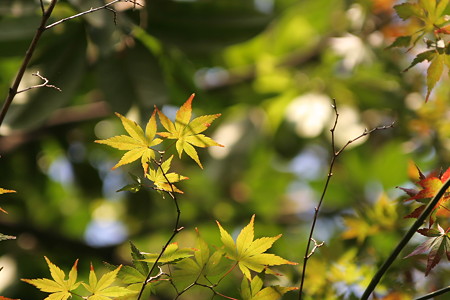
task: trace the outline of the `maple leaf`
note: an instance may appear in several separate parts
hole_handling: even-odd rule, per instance
[[[136,293],[135,291],[132,291],[124,287],[115,286],[111,286],[115,280],[122,266],[118,266],[116,269],[105,274],[98,280],[93,266],[91,265],[89,277],[89,285],[83,282],[82,284],[92,295],[86,298],[89,300],[109,300],[114,299],[121,296],[125,296]]]
[[[254,240],[254,221],[255,215],[253,215],[249,224],[243,228],[237,238],[235,243],[230,234],[225,230],[223,228],[217,220],[221,236],[221,240],[225,247],[226,257],[237,262],[240,269],[247,279],[251,279],[250,270],[257,272],[261,272],[264,270],[271,272],[268,268],[270,266],[287,264],[296,265],[297,263],[289,261],[273,254],[263,253],[272,246],[274,242],[282,236],[281,234],[274,237],[265,237]]]
[[[130,120],[118,113],[115,114],[120,118],[123,125],[129,136],[125,135],[116,136],[103,140],[95,140],[96,143],[104,144],[120,150],[127,150],[120,160],[113,168],[114,170],[118,167],[135,161],[140,158],[145,171],[148,167],[148,163],[155,158],[155,151],[151,147],[155,146],[161,143],[163,139],[155,138],[157,129],[156,119],[155,115],[157,110],[154,110],[146,126],[145,133],[141,127],[136,123],[134,121]]]
[[[443,174],[437,175],[435,173],[431,173],[427,176],[424,176],[418,168],[420,179],[417,183],[421,188],[420,190],[407,189],[398,187],[403,190],[410,196],[406,201],[414,200],[423,204],[418,207],[404,218],[418,218],[421,214],[425,208],[427,204],[437,193],[450,176],[450,167]],[[430,215],[429,222],[430,227],[435,221],[437,217],[450,217],[450,211],[447,203],[450,198],[450,192],[446,190],[446,192],[436,205]]]
[[[160,165],[156,166],[156,170],[151,168],[146,173],[146,178],[153,182],[157,189],[162,190],[169,192],[173,192],[184,193],[176,187],[173,183],[178,182],[182,180],[188,179],[188,177],[183,176],[173,172],[169,173],[171,163],[173,156],[172,156]]]
[[[197,283],[210,284],[210,277],[216,276],[224,273],[229,267],[229,263],[223,263],[223,251],[219,250],[216,251],[211,254],[207,243],[200,236],[198,229],[196,229],[197,233],[197,240],[195,248],[194,257],[183,259],[174,265],[174,270],[171,275],[174,283],[180,287],[185,282],[189,282],[186,286],[192,283],[192,279],[195,278]]]
[[[45,278],[39,279],[20,279],[23,281],[30,284],[35,286],[40,290],[51,294],[44,300],[65,300],[72,296],[71,291],[76,289],[80,284],[80,282],[76,282],[77,278],[77,266],[78,260],[76,260],[70,272],[67,280],[65,280],[65,273],[59,267],[55,265],[46,257],[44,257],[49,267],[50,272],[53,280]]]
[[[427,276],[430,272],[439,262],[444,254],[450,262],[450,237],[447,229],[447,233],[443,228],[438,225],[438,229],[423,229],[419,230],[420,233],[430,238],[418,246],[415,250],[405,257],[406,258],[416,255],[423,254],[428,252],[427,267],[426,266],[425,276]]]
[[[185,258],[190,257],[194,255],[193,252],[197,249],[189,248],[180,248],[178,247],[178,243],[170,243],[166,248],[163,254],[159,259],[159,263],[173,263]],[[158,257],[159,257],[160,253],[142,253],[146,258],[140,260],[145,262],[154,263]]]
[[[263,282],[259,276],[256,276],[252,279],[248,279],[244,277],[241,283],[241,295],[244,300],[276,300],[281,298],[286,292],[299,289],[294,287],[288,287],[274,286],[266,287],[262,290]]]
[[[195,95],[193,93],[189,98],[180,108],[176,114],[175,122],[174,123],[160,111],[156,108],[162,125],[168,132],[158,132],[158,135],[170,139],[176,139],[176,148],[180,158],[183,152],[186,152],[202,169],[203,167],[198,156],[197,152],[193,146],[200,147],[218,146],[223,147],[223,146],[212,139],[200,133],[207,129],[215,119],[219,117],[222,114],[206,115],[195,118],[191,122],[192,108],[192,101]]]
[[[9,190],[1,188],[0,188],[0,194],[10,193],[14,193],[17,192],[13,190]],[[7,211],[6,211],[0,207],[0,211],[1,211],[7,214]]]

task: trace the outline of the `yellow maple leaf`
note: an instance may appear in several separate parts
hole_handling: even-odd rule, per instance
[[[115,136],[108,139],[94,141],[97,143],[104,144],[120,150],[127,150],[120,160],[113,168],[114,169],[118,167],[135,161],[141,157],[141,163],[144,169],[147,170],[149,161],[155,159],[155,150],[151,148],[161,143],[163,139],[155,138],[157,128],[155,115],[156,111],[154,111],[147,124],[145,134],[143,130],[138,124],[117,113],[116,114],[121,120],[122,123],[129,136],[125,135]]]
[[[199,116],[191,121],[192,111],[192,101],[195,95],[193,93],[189,98],[180,108],[176,114],[175,122],[173,122],[159,110],[157,110],[161,123],[168,132],[158,132],[158,135],[170,139],[176,139],[176,148],[180,158],[183,152],[185,152],[202,168],[197,152],[193,146],[200,147],[218,146],[223,147],[223,146],[212,139],[200,133],[207,129],[215,119],[219,117],[221,114]]]

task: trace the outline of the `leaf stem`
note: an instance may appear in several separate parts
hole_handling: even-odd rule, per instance
[[[171,191],[166,191],[173,200],[176,207],[177,215],[172,234],[163,247],[157,258],[153,264],[152,267],[148,273],[146,278],[142,285],[138,295],[137,300],[140,300],[147,285],[149,283],[152,276],[151,275],[168,246],[174,238],[184,227],[179,227],[180,218],[181,214],[181,211],[179,207],[175,191],[173,185],[169,180],[166,175],[166,174],[162,168],[162,158],[165,152],[160,152],[161,156],[159,162],[154,161],[159,169],[161,170],[164,177],[171,188]]]
[[[417,230],[422,226],[426,219],[430,214],[433,210],[437,204],[444,195],[450,186],[450,177],[442,186],[437,193],[431,200],[426,207],[422,213],[412,225],[402,238],[397,246],[379,269],[369,284],[362,296],[360,300],[366,300],[374,290],[381,278],[403,249],[407,244]],[[447,287],[445,292],[449,291],[450,287]],[[419,298],[422,299],[429,299],[427,298]]]
[[[445,293],[450,292],[450,286],[447,286],[447,287],[440,289],[428,294],[415,299],[416,300],[422,300],[431,299],[437,296],[441,295]]]

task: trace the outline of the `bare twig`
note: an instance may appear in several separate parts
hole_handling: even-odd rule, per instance
[[[135,1],[137,0],[114,0],[102,6],[96,8],[92,8],[88,10],[64,19],[58,21],[48,25],[46,25],[58,1],[59,0],[51,0],[46,9],[43,0],[39,0],[42,13],[42,18],[34,36],[27,50],[21,65],[11,87],[10,88],[2,107],[0,111],[0,126],[1,126],[8,111],[14,99],[17,94],[34,88],[43,87],[51,87],[58,89],[57,87],[48,84],[48,80],[37,73],[35,76],[37,76],[44,80],[44,84],[28,88],[24,90],[18,91],[18,88],[21,82],[38,43],[44,31],[69,20],[94,12],[103,9],[107,9],[114,12],[114,23],[116,20],[116,13],[110,6],[119,2],[128,2],[133,3],[133,7],[139,6],[143,6]]]
[[[49,80],[41,75],[40,74],[38,70],[37,72],[32,74],[33,76],[37,76],[38,77],[42,80],[45,81],[41,84],[32,86],[19,91],[17,91],[17,94],[28,91],[29,90],[42,87],[46,87],[53,88],[61,92],[61,89],[56,86],[48,84],[49,82]]]
[[[77,14],[62,19],[46,26],[45,29],[49,29],[62,23],[94,12],[104,9],[111,11],[114,15],[114,23],[116,23],[116,16],[117,12],[113,9],[112,10],[111,6],[119,2],[128,2],[133,3],[134,8],[136,5],[141,6],[143,6],[134,0],[114,0],[110,2],[109,2],[102,6],[91,8],[89,10],[81,12]]]
[[[179,223],[181,214],[181,211],[179,207],[175,191],[173,185],[167,177],[166,174],[162,168],[162,159],[165,151],[160,151],[160,161],[153,161],[161,171],[166,181],[169,185],[171,187],[171,191],[165,191],[173,200],[176,207],[177,215],[172,234],[163,247],[157,258],[153,264],[147,276],[145,281],[143,283],[137,298],[137,300],[140,300],[145,289],[149,281],[152,277],[151,275],[161,258],[167,248],[176,235],[185,228],[179,227]]]
[[[28,65],[36,48],[37,44],[46,28],[45,25],[48,20],[49,19],[58,0],[52,0],[46,10],[41,0],[40,4],[42,12],[42,16],[40,24],[37,29],[35,34],[27,50],[24,58],[15,79],[3,104],[2,108],[0,112],[0,127],[14,98],[17,94],[17,92],[20,82],[21,82]]]
[[[338,123],[339,115],[335,99],[333,99],[332,107],[335,113],[335,120],[333,125],[330,130],[331,134],[331,140],[332,156],[326,181],[318,204],[315,208],[315,212],[311,226],[308,240],[304,255],[302,272],[299,291],[299,300],[301,300],[303,296],[304,281],[306,274],[306,270],[308,261],[311,256],[319,246],[313,238],[315,227],[318,217],[319,212],[329,185],[331,178],[333,175],[334,164],[341,153],[352,143],[370,134],[375,131],[391,128],[394,126],[394,123],[384,126],[376,127],[370,130],[366,130],[360,135],[350,140],[343,146],[338,150],[336,152],[335,145],[335,131]],[[314,248],[310,251],[312,241],[314,241]]]
[[[310,239],[314,242],[314,246],[310,253],[309,253],[307,257],[308,257],[308,258],[314,254],[316,249],[322,247],[325,243],[326,242],[316,243],[318,242],[314,239],[312,238]]]

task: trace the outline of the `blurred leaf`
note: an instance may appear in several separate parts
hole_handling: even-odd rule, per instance
[[[61,92],[51,88],[40,88],[29,91],[24,96],[29,98],[25,103],[21,104],[13,103],[6,117],[5,121],[10,126],[17,129],[25,129],[39,127],[55,110],[68,104],[72,100],[83,77],[86,65],[85,58],[85,54],[87,43],[81,27],[78,26],[67,31],[65,35],[59,37],[60,44],[53,48],[48,48],[36,59],[35,63],[40,62],[43,67],[38,67],[41,75],[48,79],[50,83],[56,86],[62,90]],[[66,47],[59,47],[62,43]],[[27,88],[28,86],[22,87],[20,88]],[[26,75],[24,76],[31,76],[31,74]]]
[[[122,51],[100,59],[96,69],[96,73],[100,88],[105,96],[105,100],[111,105],[113,110],[123,114],[127,113],[133,103],[134,103],[144,112],[153,108],[154,105],[161,105],[167,101],[167,86],[159,63],[153,54],[140,43],[138,41],[134,46]]]
[[[193,252],[197,249],[189,248],[180,248],[178,247],[178,243],[172,243],[168,245],[163,254],[159,260],[159,263],[174,263],[182,259],[193,256]],[[160,253],[156,253],[152,254],[148,253],[144,253],[145,259],[140,260],[149,263],[154,263],[158,257],[159,257]]]
[[[440,235],[436,237],[431,237],[417,247],[415,250],[405,257],[406,258],[416,255],[423,254],[429,251],[428,256],[427,265],[425,275],[426,277],[434,267],[440,262],[441,258],[445,255],[450,262],[450,237],[438,224],[439,232],[440,230]]]

